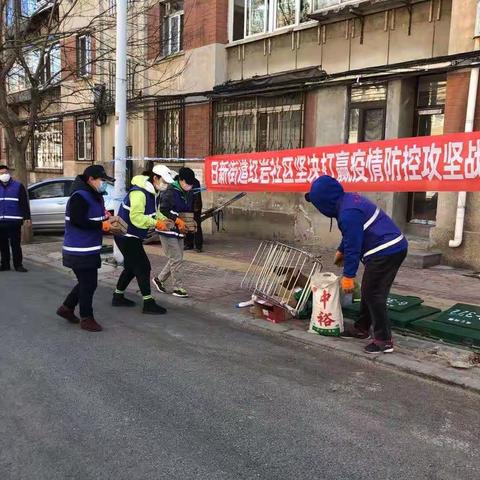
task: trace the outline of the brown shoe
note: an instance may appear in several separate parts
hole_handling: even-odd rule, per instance
[[[93,317],[88,317],[90,318],[83,318],[80,323],[80,327],[85,330],[92,332],[99,332],[103,330],[103,329],[100,324],[97,323]]]
[[[70,309],[63,305],[61,305],[57,310],[57,315],[65,319],[71,323],[76,324],[80,323],[80,319],[75,315],[74,311]]]

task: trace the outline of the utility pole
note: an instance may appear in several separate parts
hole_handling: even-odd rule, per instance
[[[127,127],[127,19],[127,4],[128,0],[117,0],[116,3],[116,78],[115,101],[115,157],[114,161],[115,175],[115,187],[114,194],[116,201],[116,214],[121,202],[126,194],[126,149]],[[114,257],[118,265],[123,262],[123,256],[114,244]]]

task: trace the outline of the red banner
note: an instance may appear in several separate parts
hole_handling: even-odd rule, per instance
[[[266,152],[210,156],[205,159],[205,175],[208,189],[213,191],[282,192],[309,192],[310,185],[318,176],[326,174],[337,178],[348,191],[388,191],[403,192],[426,191],[480,191],[480,132],[472,132],[429,137],[404,138],[391,140]]]

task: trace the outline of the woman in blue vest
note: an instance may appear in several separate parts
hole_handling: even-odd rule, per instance
[[[111,305],[118,307],[132,307],[136,303],[124,297],[124,293],[131,281],[136,277],[143,299],[143,314],[166,314],[166,309],[156,303],[151,294],[150,276],[151,266],[149,259],[144,249],[143,243],[150,229],[167,230],[171,223],[156,209],[156,202],[157,192],[163,189],[171,178],[168,169],[155,174],[158,170],[156,166],[152,172],[137,176],[132,179],[132,187],[121,204],[119,211],[119,215],[128,225],[127,235],[121,237],[116,236],[115,241],[124,258],[124,269],[118,281]]]
[[[366,339],[373,330],[372,342],[364,348],[367,353],[393,352],[393,346],[390,323],[387,313],[387,298],[396,275],[407,254],[408,242],[396,225],[385,213],[368,199],[355,193],[346,193],[338,181],[328,176],[322,176],[313,182],[310,192],[306,197],[321,213],[330,218],[335,218],[342,235],[342,240],[335,257],[335,264],[344,266],[341,284],[345,293],[353,292],[355,279],[360,261],[366,265],[362,280],[360,316],[353,329],[348,331],[343,335]]]
[[[5,271],[10,270],[10,247],[11,247],[13,259],[13,266],[17,272],[27,272],[23,265],[23,258],[21,244],[21,229],[23,223],[30,224],[30,210],[27,192],[25,188],[22,184],[11,177],[9,169],[6,165],[0,165],[0,253],[1,259],[0,270]]]
[[[73,323],[80,323],[81,328],[88,331],[99,332],[103,328],[95,321],[92,303],[98,280],[98,270],[101,266],[100,252],[102,247],[102,236],[104,231],[108,231],[107,215],[105,211],[103,194],[106,190],[106,182],[113,182],[114,178],[108,177],[102,165],[93,165],[86,168],[83,174],[78,176],[73,183],[70,198],[67,204],[65,222],[65,234],[63,248],[63,265],[73,270],[78,282],[57,311],[58,315]],[[79,305],[81,321],[77,318],[74,311],[78,303]]]

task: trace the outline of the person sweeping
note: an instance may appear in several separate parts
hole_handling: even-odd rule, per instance
[[[336,265],[343,265],[343,276],[341,280],[341,287],[345,293],[353,293],[355,281],[360,262],[364,262],[365,268],[361,288],[361,298],[360,315],[353,328],[346,331],[342,335],[356,338],[367,339],[372,331],[372,340],[365,348],[366,353],[393,353],[393,345],[390,322],[387,312],[387,298],[396,275],[408,252],[408,242],[391,218],[367,198],[356,193],[346,193],[340,183],[332,177],[324,175],[314,181],[309,192],[305,197],[307,201],[312,203],[322,214],[332,219],[335,218],[342,235],[342,240],[334,259]]]

